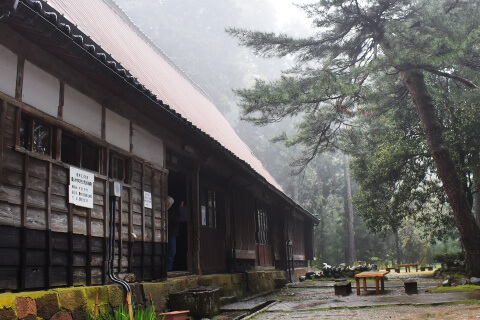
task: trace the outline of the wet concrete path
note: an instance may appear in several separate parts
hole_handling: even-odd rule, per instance
[[[355,281],[352,281],[353,293],[344,297],[334,295],[333,281],[309,281],[292,285],[277,292],[261,297],[224,306],[223,309],[237,315],[237,319],[253,314],[253,319],[270,319],[283,318],[283,314],[289,314],[291,318],[303,318],[307,314],[321,313],[326,316],[326,311],[338,310],[339,313],[345,313],[344,309],[351,309],[375,307],[386,307],[390,309],[400,306],[431,306],[464,302],[469,301],[480,301],[480,290],[469,292],[439,293],[429,293],[428,289],[440,285],[440,280],[426,277],[419,274],[412,273],[410,274],[392,274],[385,283],[385,291],[376,294],[374,282],[368,283],[367,291],[362,291],[361,295],[356,295]],[[403,280],[414,279],[418,282],[418,294],[407,295],[403,286]],[[266,306],[261,304],[269,302],[275,302]],[[480,304],[476,304],[477,309],[480,313]],[[260,304],[263,309],[257,311]],[[219,319],[228,319],[228,317]]]

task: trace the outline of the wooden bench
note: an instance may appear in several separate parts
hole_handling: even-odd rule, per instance
[[[394,266],[397,267],[400,269],[401,267],[405,267],[405,272],[411,272],[411,271],[410,267],[414,266],[416,268],[416,272],[418,272],[418,263],[412,263],[408,264],[398,264]]]
[[[413,280],[406,280],[405,282],[404,280],[405,293],[408,294],[418,294],[417,281]]]
[[[351,282],[349,281],[343,281],[339,282],[335,282],[334,285],[335,295],[339,295],[346,296],[353,292],[352,291]]]

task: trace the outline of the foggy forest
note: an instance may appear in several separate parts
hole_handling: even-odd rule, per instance
[[[376,103],[351,102],[357,105],[356,115],[346,109],[343,113],[349,117],[338,126],[339,136],[312,153],[301,138],[294,138],[302,129],[302,112],[294,112],[272,119],[262,118],[249,99],[262,90],[281,88],[283,81],[287,81],[298,63],[309,59],[306,52],[273,52],[281,47],[270,47],[254,42],[261,33],[273,43],[278,39],[272,33],[281,33],[287,39],[315,37],[315,8],[306,6],[302,8],[293,4],[291,0],[243,0],[205,1],[187,0],[115,0],[137,26],[195,83],[202,88],[235,130],[283,188],[285,193],[319,218],[320,222],[315,231],[315,265],[363,262],[384,266],[413,261],[417,261],[423,265],[435,263],[434,257],[439,254],[460,252],[462,247],[448,201],[435,170],[435,163],[429,153],[420,121],[416,115],[414,106],[404,87],[386,72],[374,80],[381,89],[367,92]],[[457,88],[452,79],[439,79],[437,74],[427,79],[434,99],[445,99],[447,106],[438,111],[444,122],[448,142],[452,149],[463,150],[455,160],[463,165],[461,169],[471,202],[476,205],[475,196],[478,191],[474,158],[478,158],[478,138],[473,138],[475,123],[467,122],[474,106],[475,97],[467,93],[462,105],[453,103],[460,90],[445,91],[450,86]],[[387,108],[387,89],[398,94],[398,102],[406,106],[401,108]],[[462,126],[454,125],[454,121],[464,121]],[[298,0],[297,5],[309,2]],[[477,157],[469,154],[477,150]],[[454,65],[450,69],[462,68]]]

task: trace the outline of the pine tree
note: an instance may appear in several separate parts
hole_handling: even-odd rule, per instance
[[[362,114],[362,106],[376,102],[369,99],[379,78],[387,74],[393,77],[398,77],[412,100],[424,131],[426,142],[450,205],[465,255],[468,276],[480,276],[480,230],[475,221],[462,178],[462,173],[457,165],[455,151],[448,148],[436,103],[431,95],[432,85],[426,81],[426,74],[451,79],[478,95],[479,90],[476,82],[480,68],[479,44],[480,40],[480,3],[475,0],[381,0],[369,1],[347,0],[322,0],[317,3],[302,6],[318,32],[311,38],[295,39],[286,35],[235,29],[226,30],[238,39],[241,44],[250,48],[257,54],[267,57],[279,57],[294,55],[298,63],[296,67],[285,72],[280,79],[269,83],[258,79],[253,88],[238,90],[246,118],[261,125],[288,117],[300,118],[297,127],[297,133],[294,137],[279,136],[289,145],[300,144],[305,147],[305,154],[296,164],[303,169],[318,153],[330,148],[341,146],[340,141],[356,116]]]

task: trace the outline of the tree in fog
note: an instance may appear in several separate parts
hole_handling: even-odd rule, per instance
[[[435,173],[447,197],[465,254],[468,276],[480,276],[480,230],[475,221],[465,185],[467,177],[462,169],[461,159],[446,135],[439,106],[445,102],[435,96],[435,85],[444,79],[452,80],[454,86],[460,86],[465,95],[478,95],[477,79],[480,68],[480,56],[478,52],[480,40],[480,2],[472,0],[457,1],[449,0],[436,1],[424,0],[380,0],[364,2],[353,0],[322,0],[317,3],[303,6],[318,32],[314,37],[295,39],[287,35],[231,28],[228,32],[256,53],[268,57],[295,55],[298,65],[285,72],[278,80],[270,82],[258,80],[252,88],[238,90],[245,116],[255,123],[261,125],[277,121],[290,116],[301,117],[296,135],[280,137],[289,145],[304,145],[305,155],[295,163],[302,169],[320,152],[339,144],[345,134],[345,128],[351,125],[353,119],[364,113],[363,106],[377,103],[374,93],[381,84],[378,79],[386,75],[398,79],[413,105],[424,134],[424,143],[435,165]]]

